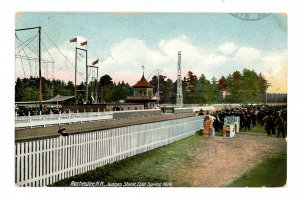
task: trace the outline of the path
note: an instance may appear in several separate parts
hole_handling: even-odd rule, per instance
[[[175,170],[175,179],[174,186],[181,185],[200,187],[220,187],[228,185],[243,174],[252,167],[263,159],[269,156],[286,150],[286,140],[282,138],[270,137],[258,135],[250,135],[241,133],[232,138],[228,139],[224,139],[221,137],[208,138],[202,147],[198,149],[193,159],[182,166]]]

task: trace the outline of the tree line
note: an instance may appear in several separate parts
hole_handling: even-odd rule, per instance
[[[258,75],[254,70],[244,69],[242,72],[236,71],[226,77],[207,79],[203,73],[200,77],[189,71],[182,81],[184,103],[189,104],[222,103],[264,103],[265,93],[269,85],[267,81],[260,72]],[[133,89],[128,83],[122,82],[115,83],[109,75],[105,75],[100,78],[98,85],[98,93],[99,101],[109,103],[114,102],[118,102],[121,100],[126,100],[126,97],[133,95]],[[39,100],[39,78],[35,77],[31,77],[29,78],[17,79],[15,83],[15,101],[35,101]],[[74,95],[75,86],[72,81],[65,82],[62,80],[51,80],[42,78],[42,82],[43,100],[50,99],[58,94],[67,96],[68,95]],[[174,82],[165,76],[161,75],[159,77],[159,87],[160,103],[176,104],[177,81]],[[89,98],[95,98],[97,89],[96,84],[96,80],[92,80],[88,85],[89,91]],[[77,93],[79,103],[84,97],[85,84],[82,81],[81,84],[77,85]],[[154,89],[154,94],[158,94],[158,76],[153,76],[149,82],[156,87]],[[75,102],[71,100],[67,102]]]

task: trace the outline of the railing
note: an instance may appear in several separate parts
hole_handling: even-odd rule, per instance
[[[59,124],[57,125],[69,123],[79,122],[94,121],[99,120],[112,119],[113,115],[112,117],[113,112],[87,112],[85,113],[78,113],[58,114],[39,115],[31,116],[17,116],[15,120],[15,127],[17,128],[28,127],[33,128],[31,127],[41,126],[45,127],[47,125]]]
[[[153,110],[129,110],[125,111],[118,111],[96,112],[75,113],[61,114],[51,114],[45,115],[23,116],[16,116],[15,121],[15,128],[21,128],[42,126],[44,127],[48,125],[56,125],[73,123],[78,122],[82,123],[83,122],[95,121],[100,120],[104,120],[113,119],[113,114],[117,113],[140,112],[151,111],[155,111]]]
[[[203,128],[203,116],[195,116],[186,118],[136,125],[106,130],[68,136],[27,142],[15,143],[15,183],[19,186],[45,186],[66,178],[85,172],[115,161],[119,160],[171,143],[175,141],[192,135],[198,130]]]

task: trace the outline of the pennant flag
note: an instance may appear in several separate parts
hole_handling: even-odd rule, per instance
[[[70,42],[77,42],[77,37],[75,38],[70,39]]]
[[[87,45],[87,41],[80,43],[81,46]]]
[[[95,60],[97,61],[92,62],[92,65],[94,65],[98,63],[99,59]]]

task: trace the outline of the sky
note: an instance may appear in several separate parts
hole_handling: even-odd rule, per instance
[[[42,75],[48,78],[62,79],[66,81],[74,81],[75,43],[69,43],[70,38],[78,37],[78,48],[80,42],[87,41],[87,46],[81,47],[88,50],[88,64],[99,58],[99,76],[109,74],[115,82],[123,81],[133,85],[140,79],[143,72],[142,66],[144,66],[145,78],[150,79],[159,68],[169,78],[175,81],[177,77],[177,53],[181,50],[182,58],[182,75],[186,77],[188,70],[200,77],[203,73],[209,81],[213,77],[219,79],[222,75],[227,76],[237,70],[242,72],[245,68],[254,70],[258,73],[262,73],[271,85],[267,91],[271,93],[287,93],[287,16],[283,14],[271,14],[259,20],[251,21],[241,19],[227,13],[98,13],[74,13],[70,12],[50,13],[30,12],[26,13],[17,13],[15,20],[15,29],[42,26],[42,59],[49,61],[53,59],[54,63],[42,64]],[[24,49],[18,45],[38,34],[36,30],[17,32],[16,47],[16,54],[21,56],[36,57],[37,41],[36,36]],[[21,60],[16,57],[16,77],[36,75],[37,67],[33,61]],[[85,79],[85,63],[84,54],[80,52],[78,62],[78,73],[77,84]],[[89,71],[89,79],[97,76],[94,68]],[[59,50],[63,53],[67,60],[62,55]],[[52,65],[54,69],[54,76],[52,70]]]

